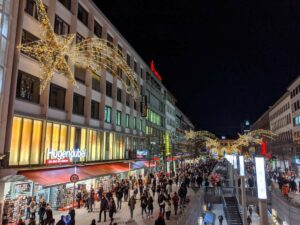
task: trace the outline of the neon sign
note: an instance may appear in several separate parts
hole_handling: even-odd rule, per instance
[[[156,71],[155,67],[154,60],[152,60],[150,66],[151,71],[152,71],[157,78],[158,78],[161,82],[162,78],[158,72]]]
[[[262,155],[266,155],[267,153],[267,143],[264,141],[262,141],[261,146],[261,151]]]

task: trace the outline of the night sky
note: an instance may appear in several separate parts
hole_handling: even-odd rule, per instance
[[[145,61],[149,63],[151,59],[155,60],[157,69],[162,76],[164,85],[176,96],[179,108],[191,119],[198,129],[206,129],[218,135],[224,135],[231,136],[239,132],[241,122],[247,119],[253,122],[284,93],[288,86],[300,73],[300,1],[280,0],[208,0],[204,1],[200,0],[181,1],[177,0],[95,0],[101,10],[115,26]]]

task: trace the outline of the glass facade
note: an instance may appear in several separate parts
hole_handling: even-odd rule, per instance
[[[0,93],[2,93],[3,80],[4,72],[4,67],[6,52],[7,40],[8,34],[9,20],[10,0],[1,0],[0,3]]]
[[[77,149],[85,151],[86,153],[85,157],[80,157],[78,161],[85,162],[125,159],[125,151],[135,151],[140,146],[143,139],[136,137],[129,137],[123,134],[112,132],[102,131],[95,129],[93,129],[54,122],[40,120],[18,116],[15,116],[13,120],[13,129],[10,152],[9,165],[14,166],[39,165],[44,165],[51,157],[50,150],[67,151]]]
[[[162,120],[160,115],[156,113],[149,109],[148,108],[147,115],[147,120],[150,121],[150,122],[160,126],[162,126]]]

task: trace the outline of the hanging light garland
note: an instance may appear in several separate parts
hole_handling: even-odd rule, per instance
[[[136,99],[139,97],[140,93],[137,80],[133,71],[127,64],[124,55],[118,51],[116,46],[106,40],[95,38],[88,38],[74,45],[75,34],[61,35],[56,35],[47,15],[44,5],[41,0],[36,0],[36,3],[38,15],[38,20],[40,23],[42,28],[40,40],[19,45],[18,49],[22,52],[38,60],[41,65],[41,73],[40,78],[41,82],[40,89],[40,93],[42,93],[51,81],[55,72],[62,74],[67,78],[72,85],[76,85],[76,81],[68,63],[68,60],[77,66],[87,69],[93,73],[101,76],[101,70],[108,70],[112,75],[117,77],[122,83],[125,88],[126,92]]]

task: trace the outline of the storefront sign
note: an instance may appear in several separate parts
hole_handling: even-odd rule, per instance
[[[266,185],[265,172],[265,162],[263,157],[255,157],[255,163],[256,171],[257,177],[256,175],[257,182],[257,186],[258,198],[261,199],[267,199]]]
[[[146,159],[148,154],[148,150],[146,149],[142,149],[144,150],[137,150],[137,151],[136,155],[137,159]]]
[[[49,151],[48,149],[48,158],[51,159],[56,159],[60,160],[65,159],[69,159],[70,161],[74,158],[78,158],[87,156],[86,155],[86,150],[70,150],[66,151],[58,150],[54,150],[50,149]]]
[[[70,159],[66,158],[68,159],[50,159],[46,160],[46,165],[50,165],[63,164],[67,164],[71,163]]]

